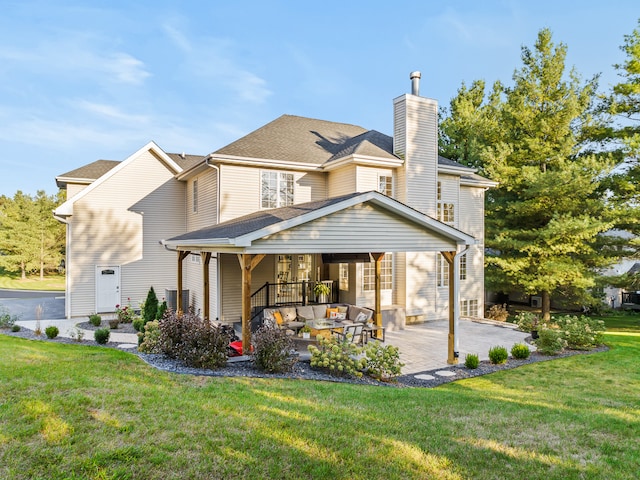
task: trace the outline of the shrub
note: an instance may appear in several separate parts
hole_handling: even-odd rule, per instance
[[[603,340],[603,332],[605,331],[604,322],[584,316],[579,317],[575,316],[566,315],[553,318],[553,320],[559,328],[566,343],[568,348],[578,350],[587,350],[595,347],[601,344]]]
[[[157,296],[152,285],[149,290],[148,294],[144,303],[144,307],[142,313],[142,317],[145,324],[150,321],[156,320],[159,304]]]
[[[530,332],[536,329],[538,326],[539,319],[537,315],[532,312],[528,311],[522,311],[516,315],[515,320],[518,326],[520,331],[526,332]]]
[[[139,332],[143,331],[145,324],[145,322],[143,318],[137,317],[139,318],[134,319],[132,323],[135,331]]]
[[[512,346],[511,350],[511,354],[513,358],[520,359],[527,359],[530,355],[530,350],[528,346],[524,344],[518,343]]]
[[[465,361],[464,363],[465,367],[466,367],[470,369],[474,369],[478,368],[479,364],[479,356],[476,354],[467,354],[465,357]]]
[[[158,321],[153,321],[145,324],[144,331],[138,334],[138,339],[139,345],[138,350],[143,353],[162,353],[161,340],[161,334]]]
[[[97,327],[101,325],[101,316],[97,314],[91,314],[89,318],[90,323],[94,326]]]
[[[535,343],[538,352],[544,355],[557,355],[566,346],[566,342],[564,339],[560,330],[545,326],[539,330],[539,336]]]
[[[18,319],[18,317],[14,315],[12,316],[6,308],[0,306],[0,328],[11,328]]]
[[[491,306],[487,313],[487,318],[494,320],[503,322],[506,321],[509,315],[506,304],[496,304]]]
[[[506,348],[501,346],[495,346],[490,348],[489,353],[489,359],[492,364],[502,364],[506,363],[508,356],[508,352]]]
[[[94,331],[94,338],[97,343],[100,344],[105,344],[108,342],[110,335],[110,329],[106,328],[100,328]]]
[[[116,305],[116,312],[118,319],[119,323],[132,323],[135,313],[129,302],[126,306]],[[130,301],[130,299],[127,300]],[[113,328],[115,327],[110,327]]]
[[[156,320],[158,320],[162,319],[166,311],[168,310],[168,306],[166,300],[163,299],[162,303],[159,303],[158,306],[156,316]]]
[[[208,368],[213,369],[226,365],[230,338],[228,330],[214,324],[207,319],[203,319],[192,312],[179,314],[172,312],[158,322],[160,331],[160,345],[162,352],[171,358],[175,358],[184,361],[187,366],[199,368]]]
[[[312,368],[324,370],[330,374],[336,376],[343,376],[362,377],[362,371],[366,366],[366,357],[358,358],[361,354],[363,349],[355,344],[347,341],[343,342],[334,337],[328,339],[321,336],[317,336],[318,346],[310,345],[308,348],[311,354],[311,358],[310,363]]]
[[[84,331],[78,327],[76,326],[69,331],[70,338],[77,342],[81,342],[83,340],[84,336]]]
[[[58,327],[54,326],[49,326],[45,329],[45,333],[48,339],[53,339],[58,336],[59,332],[59,331]]]
[[[383,346],[378,342],[373,342],[368,344],[365,349],[367,374],[376,379],[383,381],[394,381],[401,373],[401,369],[404,365],[400,361],[398,348],[391,345]]]
[[[21,328],[19,325],[15,325],[15,324],[11,327],[11,331],[14,332],[18,332],[22,329]]]
[[[257,330],[253,336],[253,342],[254,350],[252,354],[252,358],[253,362],[258,369],[268,372],[277,373],[290,372],[297,362],[298,358],[295,352],[293,341],[291,337],[283,330],[275,326],[269,324],[265,324]]]

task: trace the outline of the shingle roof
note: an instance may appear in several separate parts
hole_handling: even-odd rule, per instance
[[[184,170],[187,170],[204,161],[205,156],[200,155],[184,154],[171,153],[167,153],[168,156]]]
[[[63,174],[56,177],[56,181],[59,187],[62,187],[72,180],[81,183],[90,183],[103,175],[119,164],[119,161],[107,160],[98,160]]]
[[[349,194],[318,201],[304,203],[270,210],[260,211],[221,223],[217,225],[190,232],[170,239],[167,241],[197,240],[211,238],[233,238],[244,235],[280,222],[294,218],[312,211],[338,203],[345,200],[362,194],[361,191]]]
[[[282,116],[228,145],[212,153],[214,154],[305,163],[322,164],[344,151],[345,152],[361,149],[360,153],[367,151],[370,155],[387,157],[392,154],[392,143],[382,139],[383,135],[377,132],[367,130],[359,126],[289,115]],[[362,136],[358,140],[354,137]]]

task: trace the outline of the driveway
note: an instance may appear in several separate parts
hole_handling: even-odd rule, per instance
[[[36,320],[38,317],[38,306],[42,308],[40,319],[46,320],[65,319],[65,301],[64,292],[33,291],[21,290],[6,290],[0,289],[0,307],[6,307],[12,315],[17,315],[20,320]]]

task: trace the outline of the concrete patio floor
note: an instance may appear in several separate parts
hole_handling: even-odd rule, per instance
[[[448,321],[442,320],[406,326],[403,330],[386,333],[386,343],[399,347],[401,361],[405,364],[401,373],[408,375],[447,367]],[[465,355],[471,353],[478,354],[481,360],[488,360],[488,350],[494,346],[502,346],[510,350],[515,343],[522,343],[529,334],[516,330],[516,326],[511,324],[487,321],[477,321],[466,319],[460,319],[459,326],[460,343],[459,362],[464,363]],[[61,337],[69,337],[76,324],[88,321],[88,318],[77,318],[69,320],[41,320],[40,325],[43,332],[48,325],[55,325],[59,328]],[[128,350],[137,345],[137,335],[112,331],[110,341],[121,343]],[[33,331],[36,327],[36,321],[17,321],[18,325]],[[93,331],[84,330],[87,341],[93,339]],[[535,351],[535,346],[529,345],[530,349]]]

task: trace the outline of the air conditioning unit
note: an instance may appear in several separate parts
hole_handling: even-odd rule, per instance
[[[542,304],[542,297],[538,296],[532,296],[531,299],[531,307],[534,308],[541,308]]]

